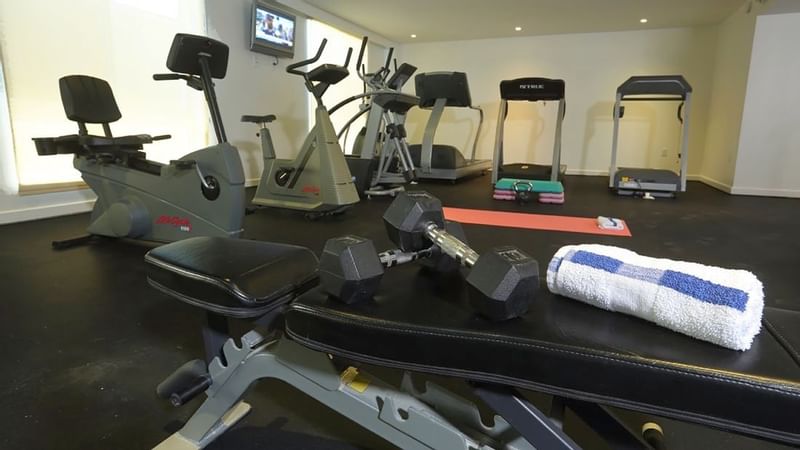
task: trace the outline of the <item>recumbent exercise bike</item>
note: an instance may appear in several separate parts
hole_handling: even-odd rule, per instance
[[[96,236],[166,242],[197,236],[239,237],[242,231],[245,201],[244,175],[238,150],[227,141],[212,80],[224,78],[227,69],[228,47],[224,43],[202,36],[176,34],[167,59],[167,67],[174,73],[153,75],[154,80],[185,80],[188,86],[204,92],[218,143],[188,154],[167,164],[147,160],[142,148],[144,144],[171,137],[143,135],[113,136],[109,124],[120,119],[121,115],[109,83],[101,79],[84,75],[69,75],[59,80],[62,101],[67,118],[78,123],[79,134],[34,139],[38,155],[74,154],[73,164],[97,196],[92,212],[88,235],[53,243],[54,248],[64,248],[87,242]],[[86,124],[102,124],[104,136],[89,134]]]

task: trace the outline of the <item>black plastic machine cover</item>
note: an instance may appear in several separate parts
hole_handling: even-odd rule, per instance
[[[632,76],[617,88],[617,93],[623,97],[635,95],[669,95],[678,96],[685,99],[687,93],[692,92],[692,87],[682,75],[656,75],[654,76]]]
[[[564,98],[565,94],[565,81],[561,79],[554,79],[535,77],[526,77],[509,80],[503,80],[500,84],[500,90],[501,98],[505,100],[520,101],[538,101],[559,100]]]
[[[226,75],[229,50],[227,45],[219,41],[207,37],[185,34],[176,34],[169,52],[166,65],[173,72],[200,76],[202,72],[198,56],[206,53],[212,78],[222,79]]]
[[[415,76],[415,84],[416,94],[420,99],[419,107],[428,108],[432,107],[437,99],[442,98],[447,98],[446,106],[455,107],[469,107],[472,105],[470,92],[466,74],[463,72],[431,72],[427,73],[422,73]]]

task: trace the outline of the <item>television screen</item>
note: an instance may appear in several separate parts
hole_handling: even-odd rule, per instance
[[[277,56],[293,57],[294,51],[295,16],[277,9],[270,5],[256,1],[253,7],[251,37],[251,50]]]

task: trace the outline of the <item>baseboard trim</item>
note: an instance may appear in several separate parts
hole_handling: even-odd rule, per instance
[[[704,175],[697,174],[693,175],[687,175],[687,180],[692,181],[696,181],[701,182],[711,187],[726,193],[733,194],[732,187],[728,184],[722,182],[713,178]]]
[[[568,175],[594,176],[608,176],[608,170],[582,169],[571,169],[567,168],[566,173]]]
[[[748,187],[732,186],[731,193],[735,195],[756,196],[771,197],[800,198],[800,190],[790,189],[774,189],[766,188]]]
[[[85,200],[83,201],[57,204],[5,211],[0,212],[0,224],[6,224],[36,220],[61,216],[71,215],[83,213],[91,211],[94,204],[95,200]]]

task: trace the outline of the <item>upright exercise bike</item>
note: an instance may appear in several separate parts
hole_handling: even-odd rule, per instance
[[[255,116],[243,115],[241,121],[259,124],[264,166],[260,182],[252,202],[256,205],[284,208],[305,211],[313,215],[322,215],[339,213],[359,201],[359,197],[322,97],[330,86],[339,82],[349,75],[347,67],[352,53],[352,48],[348,50],[344,65],[322,64],[306,72],[297,69],[316,63],[321,56],[328,41],[323,39],[314,57],[287,66],[287,73],[303,77],[306,88],[316,99],[315,125],[306,138],[298,155],[293,159],[277,159],[268,124],[276,119],[276,115]]]
[[[364,85],[364,92],[347,98],[329,110],[330,115],[353,101],[362,100],[359,111],[351,117],[338,133],[340,139],[348,134],[352,125],[365,114],[367,115],[366,125],[360,131],[354,140],[352,155],[346,158],[352,174],[356,177],[357,188],[369,197],[376,195],[393,196],[404,190],[404,184],[415,182],[417,177],[406,139],[407,135],[404,125],[407,111],[420,103],[418,97],[400,92],[403,86],[418,68],[407,63],[403,63],[398,67],[394,59],[394,73],[390,68],[394,48],[390,48],[384,65],[372,73],[367,72],[362,62],[368,39],[365,35],[362,42],[356,66],[357,72]]]
[[[79,134],[58,137],[33,138],[39,155],[74,154],[73,164],[97,196],[86,236],[53,242],[54,248],[65,248],[87,242],[96,236],[167,242],[195,236],[239,237],[242,231],[245,201],[244,175],[238,150],[227,142],[215,93],[212,78],[223,79],[227,70],[228,48],[225,44],[203,36],[176,34],[166,64],[173,73],[153,75],[154,80],[185,80],[188,86],[204,92],[219,143],[188,154],[167,164],[147,160],[142,145],[171,137],[143,135],[113,136],[109,125],[122,117],[109,84],[105,80],[84,75],[70,75],[59,79],[62,102],[67,118],[78,123]],[[104,136],[89,135],[86,123],[103,125]]]

